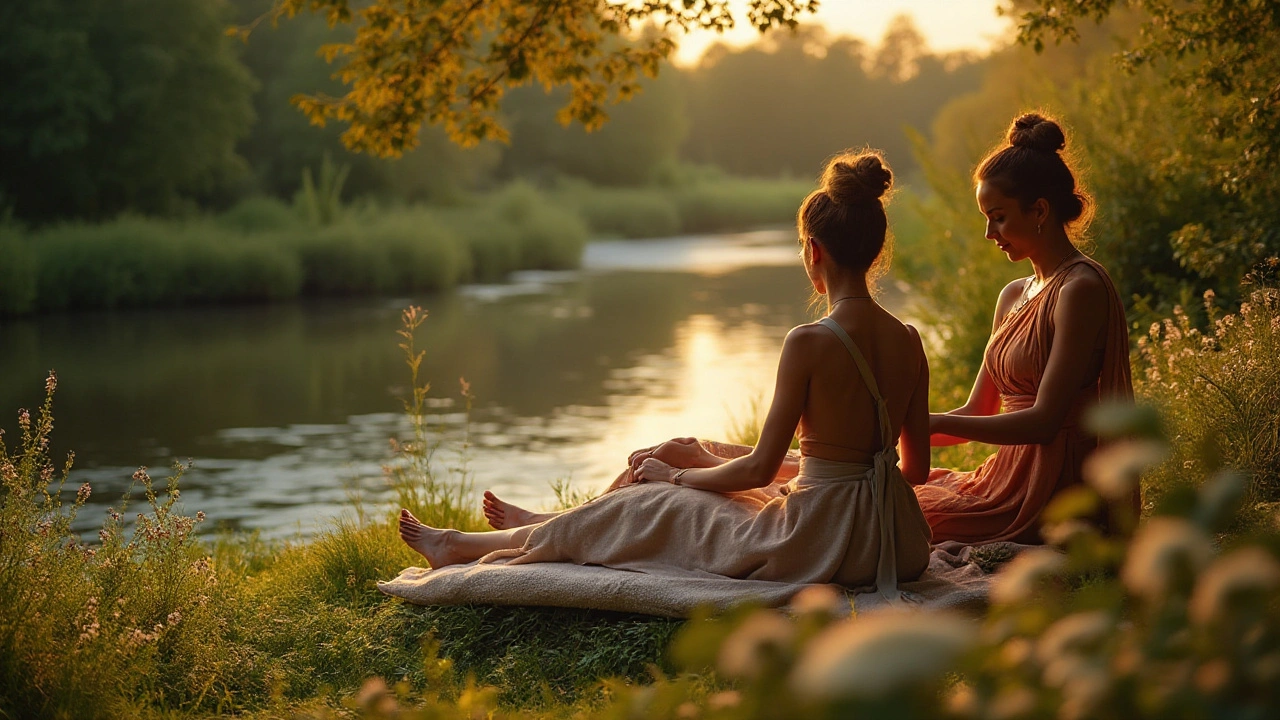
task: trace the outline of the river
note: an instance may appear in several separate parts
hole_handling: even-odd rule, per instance
[[[181,485],[186,512],[205,511],[210,528],[252,529],[272,538],[305,538],[351,507],[353,494],[372,504],[387,500],[381,467],[391,459],[388,439],[409,432],[402,405],[409,379],[396,334],[402,307],[416,303],[430,315],[419,333],[433,416],[442,444],[436,459],[440,474],[457,476],[464,430],[470,431],[466,463],[474,485],[535,508],[551,506],[554,480],[588,493],[608,485],[631,450],[677,435],[722,437],[771,397],[779,349],[788,328],[808,320],[809,287],[796,255],[792,230],[589,244],[579,272],[519,272],[503,285],[483,285],[422,297],[314,301],[280,305],[68,314],[4,321],[0,328],[0,424],[13,447],[17,408],[38,406],[47,370],[58,371],[53,447],[56,458],[73,448],[78,456],[67,490],[89,481],[94,493],[77,524],[82,530],[98,526],[108,505],[117,505],[136,467],[147,464],[158,478],[175,459],[195,461]],[[465,376],[476,399],[467,423],[458,378]],[[881,301],[898,312],[903,296],[887,283]]]

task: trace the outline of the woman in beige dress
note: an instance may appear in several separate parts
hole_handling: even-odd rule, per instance
[[[878,154],[843,154],[827,164],[822,187],[807,197],[798,215],[803,264],[816,292],[827,298],[828,315],[818,322],[799,326],[788,333],[781,352],[775,391],[758,443],[745,456],[680,468],[662,460],[662,453],[642,453],[612,492],[540,522],[480,533],[430,528],[402,510],[399,534],[435,568],[472,561],[509,563],[568,562],[642,571],[683,570],[737,578],[802,583],[836,583],[853,588],[875,586],[882,595],[897,597],[897,581],[918,578],[930,559],[930,531],[910,486],[924,482],[929,467],[928,369],[918,332],[876,304],[867,282],[886,242],[887,220],[881,198],[893,180]],[[799,430],[800,458],[787,463],[788,447]],[[791,480],[775,483],[786,464],[794,470]]]

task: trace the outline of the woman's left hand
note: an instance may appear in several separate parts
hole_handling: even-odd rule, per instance
[[[650,457],[645,459],[633,473],[633,482],[637,483],[650,482],[663,482],[672,483],[677,469],[655,458]]]

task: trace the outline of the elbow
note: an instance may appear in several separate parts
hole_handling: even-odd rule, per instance
[[[913,487],[925,484],[927,482],[930,470],[929,455],[923,457],[905,458],[899,465],[901,473],[905,481]]]
[[[1029,435],[1026,439],[1026,444],[1044,445],[1053,442],[1061,432],[1065,419],[1061,417],[1043,417],[1025,425]]]
[[[764,488],[772,484],[780,468],[782,463],[766,463],[756,456],[749,456],[744,480],[745,479],[748,489]]]

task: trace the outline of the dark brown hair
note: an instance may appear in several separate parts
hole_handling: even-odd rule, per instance
[[[1092,218],[1093,202],[1087,191],[1077,186],[1076,173],[1062,153],[1066,147],[1065,133],[1057,122],[1038,114],[1028,113],[1017,118],[1008,131],[1006,143],[989,153],[975,171],[974,180],[994,185],[1001,193],[1018,201],[1024,210],[1041,197],[1047,201],[1055,216],[1075,237],[1081,236]]]
[[[802,245],[810,238],[816,238],[839,266],[869,272],[873,281],[887,269],[887,252],[881,257],[886,244],[888,224],[882,197],[892,185],[892,173],[878,152],[844,152],[831,159],[823,172],[820,188],[812,192],[801,205],[796,218]]]

